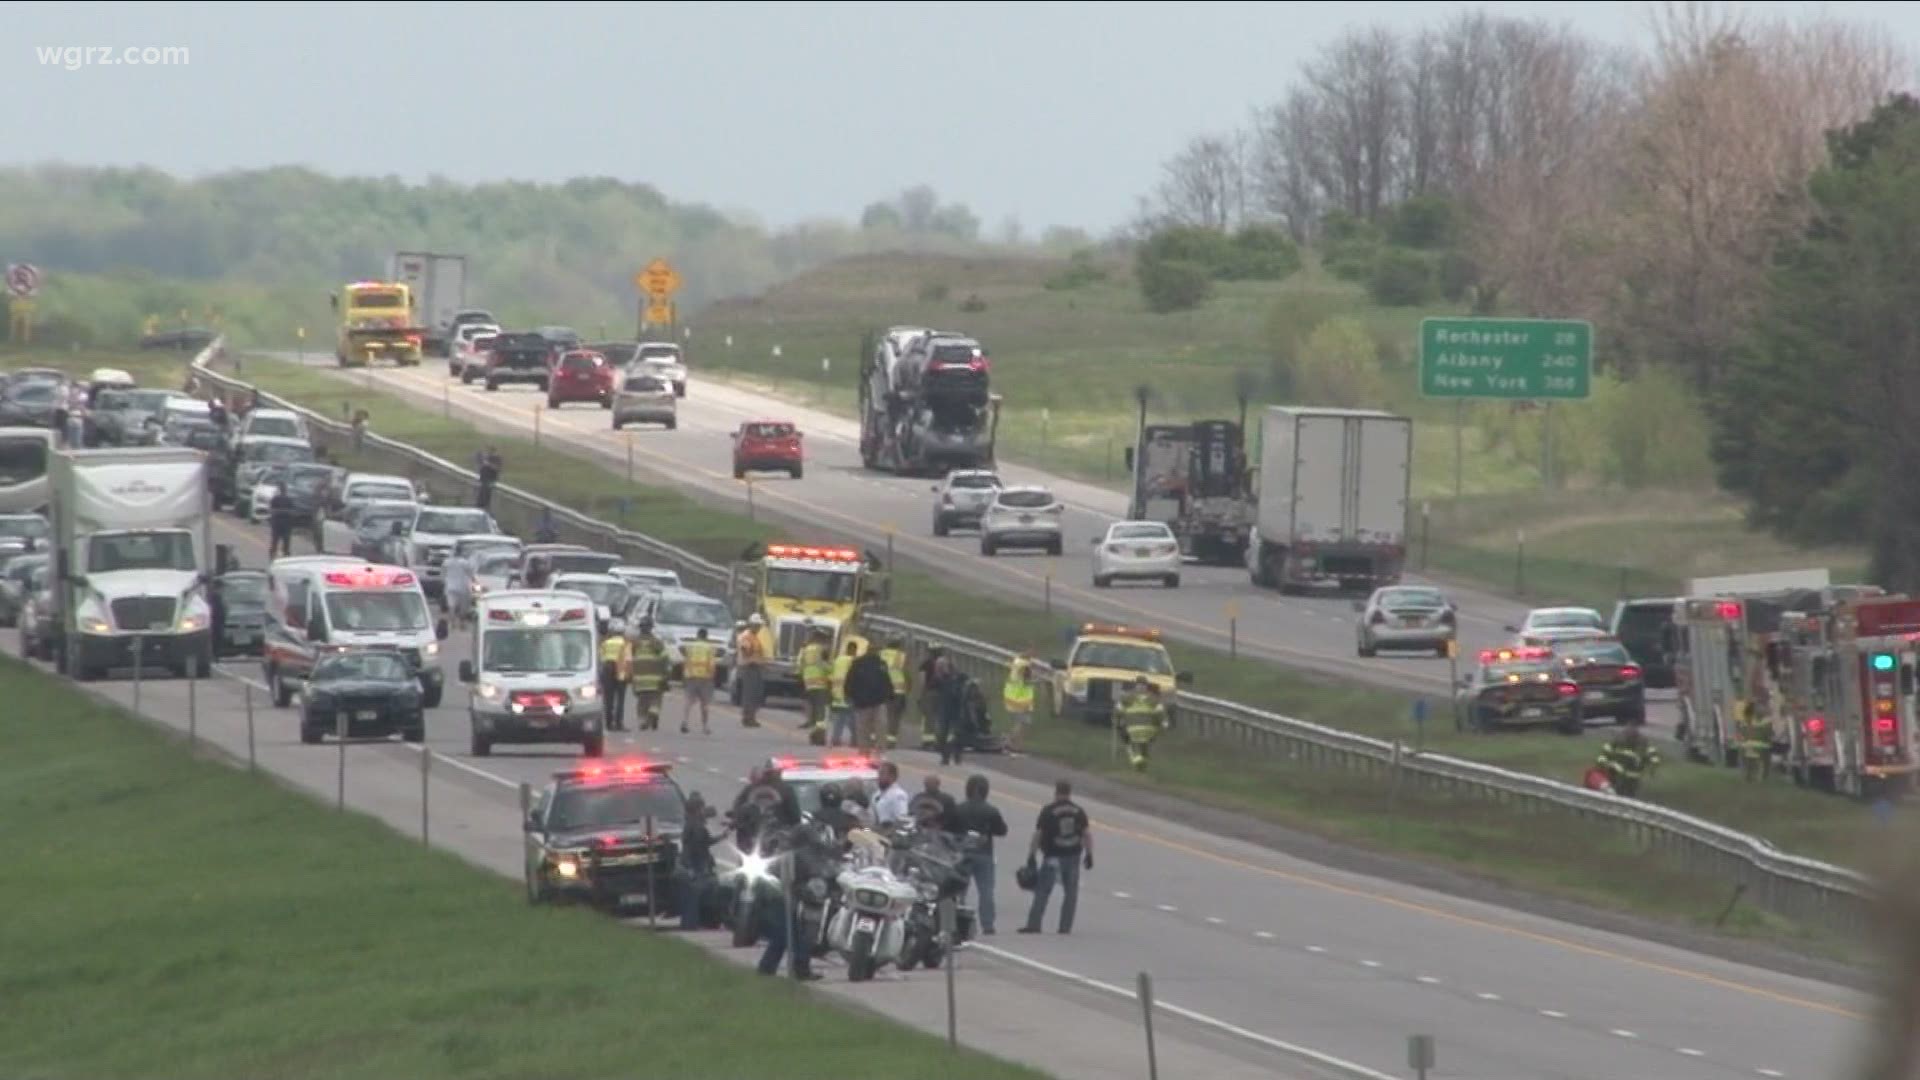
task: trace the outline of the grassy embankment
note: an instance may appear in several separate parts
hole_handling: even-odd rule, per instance
[[[1616,481],[1626,455],[1648,436],[1634,425],[1643,404],[1603,384],[1591,402],[1559,404],[1552,435],[1563,490],[1541,492],[1540,414],[1493,403],[1469,407],[1461,441],[1461,498],[1455,500],[1454,407],[1421,399],[1415,391],[1413,343],[1421,316],[1457,312],[1375,306],[1361,288],[1310,268],[1281,283],[1219,282],[1215,297],[1199,310],[1159,316],[1146,311],[1125,265],[1110,266],[1108,279],[1068,290],[1047,288],[1065,264],[1040,260],[895,256],[843,261],[809,271],[755,299],[720,302],[696,315],[689,345],[698,369],[849,417],[856,414],[854,363],[865,329],[907,323],[962,329],[985,340],[995,358],[995,387],[1005,398],[1001,429],[1003,456],[1116,488],[1124,482],[1123,449],[1133,441],[1136,385],[1152,386],[1155,418],[1233,417],[1237,376],[1252,376],[1255,404],[1293,400],[1280,354],[1299,354],[1317,324],[1349,319],[1366,333],[1377,401],[1416,418],[1415,496],[1432,508],[1430,534],[1414,562],[1437,574],[1547,603],[1576,602],[1608,607],[1620,595],[1670,595],[1690,577],[1818,564],[1857,580],[1864,559],[1859,551],[1799,551],[1745,528],[1736,505],[1708,488],[1700,417],[1685,410],[1652,423],[1689,429],[1669,455],[1687,458],[1696,490],[1622,489]],[[970,312],[960,306],[975,296],[986,306]]]
[[[1533,818],[1441,796],[1401,793],[1392,801],[1382,785],[1172,735],[1145,779],[1114,766],[1104,735],[1071,725],[1041,725],[1030,748],[1053,760],[1364,846],[1400,852],[1499,881],[1689,923],[1712,921],[1729,895],[1723,883],[1696,877],[1598,828]],[[549,447],[494,436],[318,372],[264,362],[249,365],[247,375],[275,392],[336,414],[343,407],[368,410],[374,430],[464,461],[486,442],[499,442],[521,475],[539,475],[543,492],[560,502],[611,519],[620,499],[629,499],[635,527],[719,561],[729,559],[746,541],[774,535],[769,525],[703,507],[668,491],[633,485]],[[1731,772],[1673,763],[1655,780],[1652,799],[1768,837],[1783,848],[1846,863],[1861,861],[1873,817],[1855,804],[1796,791],[1782,784],[1747,786]],[[1207,692],[1369,734],[1413,740],[1409,696],[1312,678],[1269,663],[1230,659],[1217,651],[1175,645],[1176,659]],[[980,593],[964,591],[916,571],[904,571],[896,581],[894,614],[981,639],[1053,653],[1069,622]],[[1591,759],[1600,735],[1571,739],[1548,734],[1487,738],[1455,733],[1443,718],[1426,732],[1427,748],[1565,779],[1574,778]],[[1742,905],[1724,928],[1730,932],[1793,940],[1823,950],[1838,946]]]
[[[8,1008],[0,1011],[0,1076],[85,1080],[136,1077],[416,1078],[632,1075],[642,1061],[649,1075],[680,1077],[816,1077],[825,1080],[892,1075],[899,1060],[942,1077],[1038,1078],[1041,1074],[973,1053],[953,1054],[932,1037],[805,999],[793,985],[722,965],[691,944],[636,931],[579,909],[529,908],[518,885],[411,842],[366,816],[342,815],[266,779],[192,756],[184,744],[9,658],[0,660],[0,694],[13,721],[0,727],[0,807],[7,823],[0,854],[12,872],[0,877],[0,943]],[[753,1016],[752,1038],[739,1037],[721,1018]]]

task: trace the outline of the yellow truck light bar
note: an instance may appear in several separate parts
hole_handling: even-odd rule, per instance
[[[1081,635],[1124,636],[1157,643],[1162,635],[1158,629],[1133,628],[1117,625],[1086,623],[1081,628]]]

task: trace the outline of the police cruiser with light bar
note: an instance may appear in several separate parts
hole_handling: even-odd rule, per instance
[[[471,749],[474,756],[487,756],[495,744],[574,743],[590,758],[604,754],[604,706],[597,677],[598,636],[594,601],[584,594],[566,591],[512,590],[483,595],[476,604],[473,658],[460,661],[459,678],[470,686]]]
[[[526,885],[530,902],[578,901],[611,911],[644,907],[659,914],[672,907],[672,877],[685,824],[685,797],[666,764],[639,759],[622,759],[560,771],[536,797],[525,821]]]
[[[444,693],[444,676],[438,658],[449,627],[444,619],[433,621],[418,576],[411,570],[374,564],[347,556],[315,555],[278,559],[268,567],[269,591],[263,653],[264,672],[276,707],[286,707],[311,674],[320,655],[331,651],[389,647],[404,656],[420,683],[422,708],[438,707]]]

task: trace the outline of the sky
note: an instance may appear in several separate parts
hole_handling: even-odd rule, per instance
[[[556,181],[585,174],[653,184],[665,194],[778,226],[814,218],[855,218],[865,204],[921,182],[973,208],[991,230],[1014,217],[1032,234],[1054,223],[1102,231],[1128,220],[1165,160],[1194,135],[1243,126],[1253,107],[1281,97],[1302,62],[1350,27],[1437,23],[1462,7],[1559,20],[1608,43],[1641,39],[1649,4],[1616,2],[1506,3],[661,3],[270,4],[0,3],[0,83],[13,98],[0,123],[0,163],[142,164],[183,175],[298,163],[332,174]],[[1734,7],[1827,13],[1881,23],[1902,43],[1920,44],[1920,4],[1729,4]],[[185,47],[185,63],[101,65],[74,50]]]

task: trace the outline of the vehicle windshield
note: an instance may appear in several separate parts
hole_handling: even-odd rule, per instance
[[[268,594],[267,580],[264,575],[225,576],[216,579],[215,588],[222,600],[229,606],[240,606],[257,607],[266,605]]]
[[[618,561],[618,557],[614,555],[590,552],[562,552],[546,555],[549,568],[555,574],[569,573],[606,574]]]
[[[746,425],[745,435],[749,438],[772,438],[791,437],[796,432],[792,424],[761,423]]]
[[[338,592],[327,595],[326,610],[330,624],[334,629],[352,632],[424,630],[429,624],[428,613],[423,597],[417,592],[370,592]]]
[[[1669,600],[1656,603],[1630,603],[1623,605],[1618,615],[1618,625],[1616,631],[1623,640],[1639,642],[1657,642],[1661,640],[1666,627],[1673,622],[1673,604]]]
[[[274,416],[257,416],[252,419],[247,428],[249,434],[285,438],[301,438],[302,434],[299,422],[290,417]]]
[[[1119,525],[1112,528],[1109,535],[1110,540],[1150,540],[1167,541],[1173,538],[1171,532],[1167,527],[1159,525]]]
[[[50,450],[47,439],[37,436],[0,438],[0,484],[13,485],[36,479],[46,475]]]
[[[1623,644],[1612,641],[1574,641],[1562,643],[1555,647],[1556,654],[1572,663],[1581,664],[1624,665],[1632,662]]]
[[[505,552],[517,558],[522,546],[515,538],[504,536],[498,536],[485,539],[464,539],[456,542],[456,554],[471,557],[487,553]]]
[[[393,522],[409,522],[412,517],[411,511],[401,508],[394,509],[373,509],[361,515],[356,531],[366,531],[371,530],[384,533],[389,532]]]
[[[1070,668],[1084,666],[1142,672],[1157,675],[1171,675],[1173,671],[1168,655],[1163,649],[1141,644],[1090,641],[1081,643],[1069,661]]]
[[[316,665],[313,678],[317,682],[338,679],[402,681],[411,679],[411,672],[403,658],[390,652],[361,652],[328,657]]]
[[[89,538],[86,565],[88,574],[131,570],[170,570],[191,571],[196,569],[192,537],[188,532],[172,532],[95,534]]]
[[[766,594],[787,599],[841,603],[850,602],[855,598],[858,575],[849,572],[786,568],[768,568],[766,572]]]
[[[46,538],[51,533],[47,520],[37,515],[8,515],[0,517],[0,538],[18,538],[41,539]]]
[[[440,534],[463,534],[491,531],[492,523],[486,511],[477,509],[447,508],[447,509],[421,510],[413,526],[416,532]]]
[[[958,489],[987,490],[999,487],[1000,483],[997,477],[989,475],[976,475],[953,476],[949,478],[950,487]]]
[[[224,438],[219,429],[213,426],[204,424],[196,424],[186,430],[183,441],[185,445],[191,448],[212,452],[220,449]]]
[[[351,310],[370,309],[393,309],[407,306],[402,293],[396,290],[363,290],[349,292],[349,305]]]
[[[572,372],[581,372],[593,370],[603,362],[601,358],[590,354],[580,353],[572,353],[562,358],[561,365],[563,369]]]
[[[265,443],[256,442],[247,444],[243,451],[244,458],[250,462],[292,463],[299,462],[309,462],[313,460],[313,452],[310,446],[287,443]]]
[[[6,390],[6,397],[15,401],[32,404],[36,404],[52,400],[58,391],[58,383],[36,381],[14,385]]]
[[[326,484],[329,474],[325,471],[303,470],[288,469],[285,474],[285,483],[290,492],[310,493]]]
[[[359,500],[380,500],[384,499],[409,502],[414,501],[414,493],[409,487],[394,483],[360,482],[352,485],[348,492],[348,498]]]
[[[628,587],[621,582],[572,578],[558,580],[554,583],[553,588],[581,592],[590,597],[596,605],[607,607],[617,612],[624,610],[630,595]]]
[[[643,824],[650,818],[656,827],[683,825],[685,817],[684,803],[674,786],[664,780],[655,779],[644,782],[594,787],[568,787],[556,793],[545,824],[552,831],[568,831]]]
[[[1020,509],[1036,509],[1051,506],[1055,501],[1050,492],[1026,490],[1028,491],[1002,491],[998,497],[999,505]]]
[[[1440,608],[1445,606],[1445,598],[1437,590],[1427,589],[1392,589],[1382,593],[1378,601],[1380,606],[1392,608]]]
[[[516,552],[508,550],[481,553],[474,561],[474,571],[475,575],[505,577],[510,575],[517,566],[520,560]]]
[[[932,352],[932,360],[943,363],[966,363],[981,356],[981,350],[972,344],[937,344]]]
[[[593,667],[592,634],[586,629],[518,628],[514,629],[489,629],[483,632],[482,670],[499,673],[523,673],[542,672],[571,673],[591,671]]]
[[[667,600],[660,604],[654,616],[656,622],[663,625],[686,626],[724,629],[731,627],[733,620],[727,607],[723,604],[708,600]]]
[[[1560,610],[1558,611],[1536,611],[1529,616],[1528,625],[1534,629],[1559,628],[1576,628],[1605,629],[1604,621],[1598,613],[1590,610]]]

